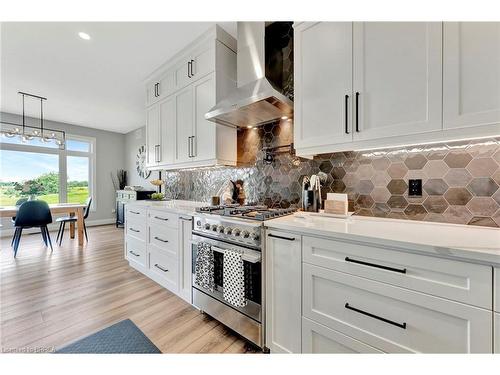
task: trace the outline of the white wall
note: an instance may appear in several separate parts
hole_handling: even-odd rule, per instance
[[[47,120],[44,120],[44,127],[64,130],[67,134],[87,136],[96,138],[96,190],[95,194],[96,200],[96,204],[95,211],[91,212],[88,221],[97,221],[114,220],[115,216],[114,212],[115,206],[115,191],[111,179],[110,172],[115,173],[119,169],[125,169],[125,134],[106,131]],[[0,112],[0,120],[21,123],[20,116],[8,113]],[[5,230],[11,227],[10,219],[2,219]],[[27,118],[28,124],[38,124],[40,120]]]

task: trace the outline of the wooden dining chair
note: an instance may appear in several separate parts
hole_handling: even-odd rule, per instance
[[[52,223],[52,218],[49,206],[45,201],[37,200],[32,200],[24,203],[19,207],[14,221],[15,231],[13,240],[14,252],[14,257],[16,257],[23,229],[38,227],[40,228],[45,247],[50,245],[51,251],[53,250],[50,235],[47,226],[48,224]]]
[[[56,219],[56,222],[59,222],[60,224],[56,241],[61,246],[65,228],[66,223],[69,222],[69,223],[73,222],[73,223],[77,222],[77,217],[75,216],[64,216],[66,217],[61,217]],[[86,239],[88,243],[88,237],[85,222],[88,216],[90,211],[90,207],[92,202],[92,198],[88,197],[85,202],[86,206],[84,211],[83,224],[84,231]]]

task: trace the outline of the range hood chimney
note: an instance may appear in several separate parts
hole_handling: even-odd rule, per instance
[[[279,22],[267,24],[263,22],[237,22],[237,88],[222,100],[205,115],[205,119],[224,125],[236,127],[249,127],[258,126],[273,122],[283,117],[291,118],[293,114],[293,33],[292,22]]]

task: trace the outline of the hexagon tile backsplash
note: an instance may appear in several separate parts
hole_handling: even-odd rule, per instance
[[[300,206],[302,177],[324,171],[329,177],[322,191],[324,196],[329,192],[348,193],[350,209],[358,215],[500,227],[500,138],[495,138],[357,152],[347,152],[319,155],[312,160],[300,159],[300,163],[292,163],[293,157],[287,153],[278,154],[271,166],[262,161],[262,147],[276,146],[290,143],[292,139],[292,125],[286,121],[281,124],[267,125],[257,129],[247,129],[238,131],[238,167],[222,167],[166,172],[166,187],[167,195],[175,198],[205,201],[209,202],[211,197],[220,194],[219,190],[227,179],[243,179],[248,202],[256,202],[280,207]],[[422,179],[422,197],[408,197],[408,179]]]

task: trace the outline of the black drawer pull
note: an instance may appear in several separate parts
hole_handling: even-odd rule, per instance
[[[406,329],[406,322],[402,323],[395,322],[391,320],[381,317],[353,307],[348,304],[350,303],[345,303],[345,308],[359,313],[373,318],[384,322],[398,327],[404,329]]]
[[[140,255],[130,250],[129,253],[137,257],[141,256]]]
[[[128,229],[134,232],[139,233],[140,231],[141,230],[137,230],[133,228],[130,228]]]
[[[170,241],[166,240],[160,238],[156,236],[153,238],[155,239],[162,242],[167,243]]]
[[[154,266],[164,272],[168,272],[169,270],[162,267],[158,264],[155,264]]]
[[[384,269],[389,271],[401,273],[406,274],[407,270],[406,268],[402,269],[395,268],[387,266],[381,265],[376,264],[362,261],[349,258],[350,257],[345,257],[345,261],[359,264],[377,268]]]
[[[355,99],[355,105],[356,103],[355,112],[356,117],[355,122],[355,124],[356,132],[360,132],[359,125],[359,97],[360,93],[358,92],[356,92]]]
[[[272,234],[268,234],[269,237],[278,238],[276,239],[281,239],[289,241],[295,241],[295,238],[285,237]]]
[[[160,220],[167,221],[170,219],[161,217],[157,216],[154,216],[154,218]]]
[[[135,214],[140,214],[140,212],[133,211],[129,211],[130,213]]]

